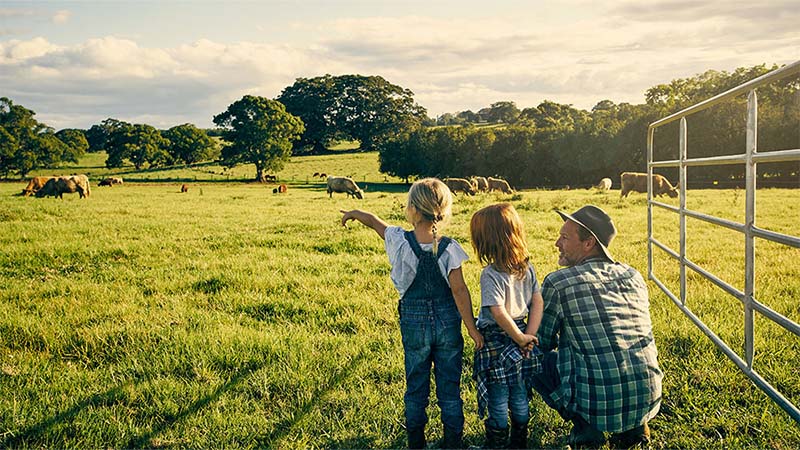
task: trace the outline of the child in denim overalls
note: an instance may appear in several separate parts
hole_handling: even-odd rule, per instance
[[[404,397],[406,427],[409,448],[422,448],[426,446],[425,429],[428,419],[425,409],[429,401],[431,364],[435,373],[436,391],[444,429],[443,448],[458,448],[462,446],[464,419],[460,388],[464,342],[461,333],[460,323],[464,322],[477,350],[483,346],[483,339],[475,324],[470,295],[462,275],[461,264],[469,257],[456,241],[438,234],[440,225],[451,215],[452,195],[446,185],[436,178],[427,178],[415,182],[410,189],[405,215],[414,228],[411,232],[388,224],[372,213],[356,210],[343,212],[342,225],[351,220],[356,220],[374,229],[385,241],[385,247],[391,266],[391,278],[401,297],[398,307],[405,362],[406,390]]]
[[[530,263],[521,219],[511,204],[502,203],[486,207],[473,214],[470,226],[472,242],[480,261],[486,265],[481,274],[481,308],[478,320],[478,327],[484,337],[485,345],[476,353],[473,376],[477,383],[479,417],[483,418],[487,409],[489,417],[485,420],[486,442],[487,448],[525,448],[527,444],[527,432],[529,417],[529,396],[533,375],[539,372],[540,365],[536,334],[543,315],[543,300],[533,267]],[[511,416],[510,443],[508,420],[509,412]]]

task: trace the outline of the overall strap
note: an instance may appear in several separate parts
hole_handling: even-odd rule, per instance
[[[414,253],[418,259],[421,259],[424,253],[430,253],[423,251],[414,234],[414,230],[404,231],[404,236],[410,245]],[[436,258],[437,260],[445,251],[448,246],[453,239],[444,236],[440,238]]]
[[[419,260],[423,255],[423,251],[417,241],[413,230],[405,231],[404,234],[405,239],[408,241],[412,250]]]

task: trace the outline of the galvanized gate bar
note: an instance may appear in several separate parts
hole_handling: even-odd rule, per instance
[[[800,248],[800,238],[779,233],[755,227],[753,227],[753,235],[775,242],[790,246],[797,248]]]
[[[730,165],[735,164],[740,164],[747,161],[747,155],[726,155],[724,156],[710,157],[692,158],[686,159],[683,163],[687,166]],[[762,163],[767,162],[781,162],[794,161],[800,159],[800,149],[792,149],[790,150],[780,150],[756,153],[752,157],[754,161]],[[652,161],[652,167],[678,167],[682,164],[680,160]]]
[[[800,325],[793,322],[767,306],[755,300],[754,299],[753,306],[754,310],[755,310],[774,321],[788,331],[800,336]]]
[[[676,305],[703,333],[739,367],[742,372],[752,380],[761,390],[765,392],[783,409],[797,422],[800,422],[800,410],[787,399],[768,382],[764,379],[756,372],[749,368],[745,362],[720,338],[703,323],[699,318],[694,315],[692,311],[685,306],[681,304],[679,299],[672,294],[666,286],[657,277],[651,277],[656,284]]]
[[[795,74],[800,73],[800,61],[797,61],[650,124],[647,135],[648,217],[648,276],[750,379],[793,418],[796,422],[800,423],[800,410],[754,370],[754,316],[756,312],[800,337],[800,325],[756,300],[755,270],[755,238],[761,238],[800,249],[800,238],[756,227],[756,197],[757,163],[764,162],[800,161],[800,149],[781,150],[759,153],[757,149],[758,105],[755,88]],[[744,154],[697,158],[688,158],[686,117],[747,92],[747,121],[745,150]],[[742,224],[686,209],[687,167],[694,167],[727,164],[745,164],[745,223]],[[686,255],[686,217],[690,217],[742,233],[745,238],[745,284],[743,293],[688,259]],[[690,268],[741,302],[744,308],[744,360],[687,308],[686,268]],[[677,167],[679,171],[679,203],[677,207],[656,201],[653,197],[653,169],[658,167]],[[679,235],[680,251],[676,252],[653,237],[653,210],[654,206],[679,214]],[[654,161],[654,134],[657,128],[680,119],[678,160]],[[655,275],[653,265],[653,246],[660,249],[680,263],[680,297],[675,296]]]
[[[681,117],[679,124],[679,158],[681,163],[679,173],[679,245],[680,259],[681,263],[679,267],[680,295],[681,303],[686,306],[687,298],[686,269],[686,217],[685,213],[686,207],[687,172],[685,162],[687,158],[687,123],[685,117]]]
[[[684,258],[685,265],[704,277],[723,290],[743,303],[744,300],[744,293],[704,269],[695,263],[688,259]],[[675,252],[667,246],[653,237],[650,241],[674,259],[680,262],[681,258],[679,254]]]
[[[748,113],[747,117],[745,179],[746,183],[745,216],[745,292],[744,311],[745,333],[745,354],[748,367],[752,369],[754,347],[753,310],[752,306],[755,287],[755,240],[752,232],[756,219],[756,202],[755,198],[756,180],[756,164],[752,158],[757,149],[757,98],[755,90],[750,90],[748,96]]]
[[[652,123],[649,128],[656,128],[662,126],[686,116],[696,113],[741,94],[748,92],[755,88],[769,83],[795,74],[800,73],[800,60],[799,60],[749,81],[722,93]]]

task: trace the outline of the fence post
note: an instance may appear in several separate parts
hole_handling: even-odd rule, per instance
[[[687,169],[686,167],[687,151],[687,123],[685,117],[680,119],[679,134],[679,182],[680,187],[679,198],[679,207],[680,267],[680,296],[681,302],[685,307],[687,297],[686,274],[686,192]]]
[[[757,150],[757,98],[755,88],[748,93],[747,107],[748,111],[746,137],[746,161],[745,165],[746,187],[745,240],[745,277],[744,300],[745,340],[745,359],[749,368],[753,369],[754,337],[754,327],[753,300],[755,289],[755,245],[753,231],[755,224],[756,204],[755,200],[756,178],[756,164],[753,158]]]
[[[648,178],[647,205],[647,227],[648,237],[647,241],[648,259],[648,279],[654,279],[653,258],[653,247],[652,240],[653,234],[652,199],[651,181],[652,177],[652,170],[654,138],[655,128],[649,127],[647,135],[647,174]]]

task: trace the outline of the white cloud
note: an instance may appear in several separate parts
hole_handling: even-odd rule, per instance
[[[52,18],[52,22],[56,24],[63,24],[69,21],[69,20],[71,16],[71,12],[67,10],[59,10],[54,14]]]
[[[551,20],[522,15],[510,17],[485,17],[480,20],[415,16],[345,18],[319,22],[289,22],[292,33],[312,36],[307,43],[228,42],[200,39],[169,47],[148,47],[132,34],[91,38],[70,46],[59,45],[41,37],[24,40],[0,41],[0,85],[15,102],[36,110],[38,118],[55,127],[72,126],[85,127],[109,117],[132,121],[145,120],[159,128],[189,121],[200,126],[211,126],[211,118],[246,93],[274,98],[298,77],[347,74],[378,75],[415,92],[415,99],[433,115],[470,109],[476,110],[500,100],[512,100],[521,108],[535,106],[545,99],[589,109],[601,99],[641,104],[646,88],[678,78],[686,78],[709,69],[727,70],[764,63],[787,63],[797,58],[800,45],[800,8],[753,8],[740,1],[713,4],[716,9],[678,2],[656,0],[644,6],[637,2],[614,3],[604,9],[593,2],[572,2],[574,9],[601,8],[588,14],[567,13]]]
[[[36,58],[58,50],[58,46],[52,44],[42,37],[38,37],[28,41],[12,40],[5,43],[0,42],[0,65],[7,64],[21,64],[28,60]]]

